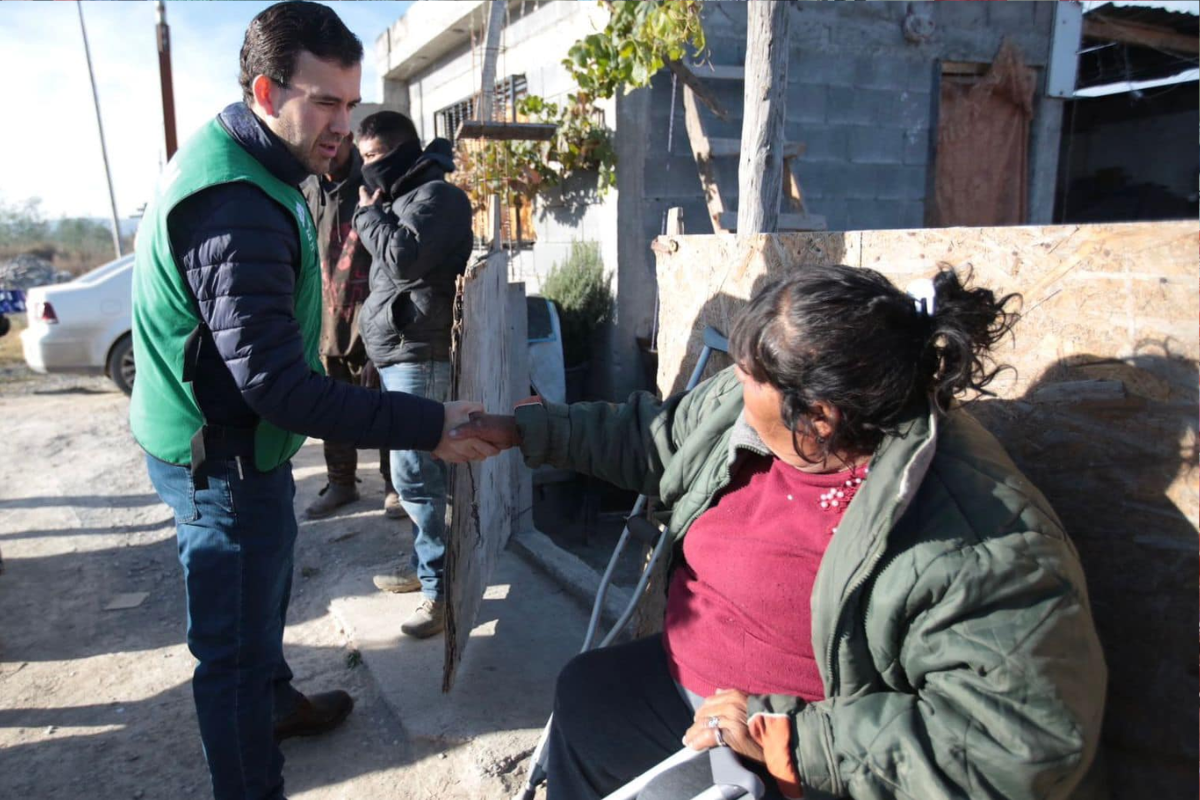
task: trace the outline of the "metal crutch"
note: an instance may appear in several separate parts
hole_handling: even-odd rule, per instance
[[[639,494],[601,580],[593,606],[581,653],[593,650],[593,642],[598,628],[606,594],[619,558],[631,537],[653,548],[640,577],[633,591],[628,605],[598,646],[606,647],[619,635],[631,618],[655,565],[669,543],[670,537],[667,528],[660,529],[642,515],[648,498]],[[537,788],[546,778],[545,766],[546,746],[553,716],[546,723],[531,758],[526,784],[513,800],[533,800]],[[689,392],[698,384],[713,351],[728,352],[728,339],[715,328],[707,326],[702,335],[703,348],[686,385],[685,392]],[[675,758],[685,755],[679,752]],[[684,757],[679,763],[689,760]]]

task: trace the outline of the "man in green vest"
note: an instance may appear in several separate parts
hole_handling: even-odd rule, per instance
[[[349,112],[359,101],[362,45],[329,7],[309,2],[282,2],[263,11],[249,24],[240,56],[242,101],[229,106],[190,139],[169,162],[142,223],[133,281],[133,341],[139,364],[129,416],[134,436],[146,452],[149,474],[159,496],[174,510],[187,594],[189,648],[198,661],[192,687],[216,800],[283,799],[281,738],[325,732],[342,722],[354,703],[340,690],[307,696],[294,689],[282,647],[297,530],[290,460],[308,435],[368,448],[428,450],[445,461],[475,460],[497,452],[483,441],[451,439],[445,434],[481,407],[473,403],[439,403],[400,393],[384,393],[330,380],[322,373],[319,355],[321,287],[314,226],[299,186],[308,175],[325,173],[350,127]]]

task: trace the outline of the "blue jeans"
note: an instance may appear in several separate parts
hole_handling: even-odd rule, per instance
[[[391,452],[392,482],[399,495],[401,504],[413,524],[414,550],[411,563],[421,581],[422,593],[428,598],[442,600],[444,593],[443,576],[445,555],[446,515],[448,472],[447,465],[424,451],[400,450]],[[442,402],[449,400],[451,367],[449,362],[427,361],[392,365],[378,369],[385,391],[403,392]]]
[[[293,551],[297,530],[293,507],[295,489],[290,462],[264,474],[255,471],[245,458],[240,474],[236,460],[210,457],[202,469],[209,488],[196,490],[189,467],[172,465],[147,455],[147,469],[158,496],[174,511],[179,551],[186,586],[188,647],[198,662],[191,684],[215,800],[281,800],[283,796],[283,756],[273,737],[274,721],[293,712],[300,695],[291,685],[292,674],[283,656],[282,641],[293,573]]]

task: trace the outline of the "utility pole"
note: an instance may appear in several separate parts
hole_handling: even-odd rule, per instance
[[[112,231],[113,242],[117,257],[123,256],[121,245],[116,202],[106,148],[99,103],[86,32],[82,7],[82,3],[77,0],[77,6],[86,59],[93,96],[102,155],[110,199]]]
[[[783,183],[785,102],[788,60],[790,3],[779,0],[758,0],[746,3],[748,15],[744,94],[744,108],[739,169],[739,200],[737,230],[739,236],[777,231]]]
[[[166,10],[164,0],[157,0],[156,5],[157,23],[156,27],[165,138],[166,160],[169,161],[177,149],[177,141],[173,94],[173,84],[171,66],[170,39],[169,27],[166,20]]]

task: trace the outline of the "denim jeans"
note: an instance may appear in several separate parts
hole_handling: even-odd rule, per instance
[[[285,717],[295,709],[299,694],[291,685],[292,674],[283,656],[282,641],[293,573],[293,551],[297,530],[293,507],[295,489],[290,462],[264,474],[254,470],[250,464],[210,456],[203,469],[209,487],[197,490],[189,467],[172,465],[147,455],[147,469],[158,496],[174,511],[179,551],[186,586],[188,647],[198,662],[191,684],[215,800],[280,800],[283,796],[283,756],[273,737],[274,720]]]
[[[448,466],[425,451],[399,450],[391,452],[392,480],[401,504],[413,525],[414,547],[411,563],[421,581],[422,593],[428,598],[440,600],[444,595],[443,577],[445,553]],[[378,370],[385,390],[393,392],[405,392],[440,402],[449,400],[451,363],[439,361],[392,364]]]

